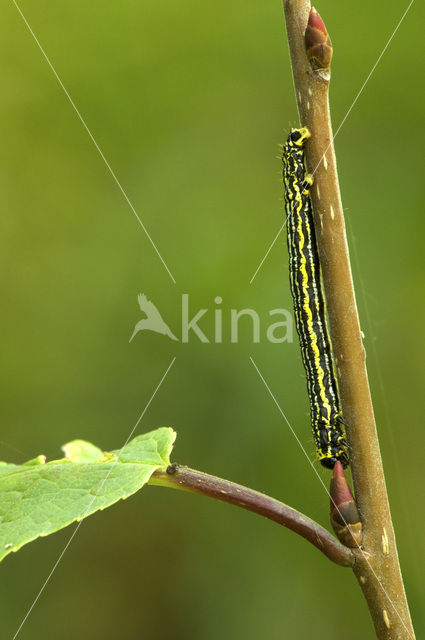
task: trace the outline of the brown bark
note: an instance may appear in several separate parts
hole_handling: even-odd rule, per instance
[[[364,532],[363,550],[357,550],[354,571],[368,604],[379,640],[412,639],[414,634],[400,570],[394,533],[390,512],[366,369],[365,357],[352,278],[336,164],[328,99],[330,75],[329,70],[313,69],[306,52],[304,37],[310,10],[310,3],[306,0],[283,0],[296,95],[301,124],[310,130],[311,136],[306,145],[306,157],[309,170],[314,176],[314,184],[311,190],[319,251],[329,319],[329,325],[350,449],[351,467],[356,500],[362,517]]]

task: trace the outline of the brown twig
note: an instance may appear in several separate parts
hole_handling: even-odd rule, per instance
[[[180,489],[190,492],[205,495],[243,508],[261,515],[282,525],[303,537],[316,547],[331,560],[341,566],[352,566],[354,561],[353,551],[343,545],[323,527],[308,517],[285,504],[266,495],[224,479],[217,477],[179,465],[172,465],[165,470],[158,470],[150,477],[149,484],[157,485]]]
[[[309,42],[310,60],[307,55],[304,37],[310,14],[310,3],[306,0],[283,0],[296,95],[301,124],[309,129],[312,135],[306,146],[307,165],[314,176],[314,185],[311,190],[317,239],[322,268],[331,335],[350,447],[351,466],[356,499],[363,520],[364,532],[363,552],[356,551],[356,562],[353,568],[369,607],[379,640],[412,639],[414,634],[400,570],[394,533],[391,518],[365,363],[365,353],[362,340],[350,265],[336,164],[328,99],[330,72],[325,63],[331,61],[320,48]],[[324,62],[324,68],[320,68],[321,55]]]

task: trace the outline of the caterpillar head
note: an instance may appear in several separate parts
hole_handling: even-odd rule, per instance
[[[303,146],[305,142],[311,135],[309,131],[306,127],[303,127],[299,129],[292,129],[288,137],[288,142],[289,142],[299,147]]]

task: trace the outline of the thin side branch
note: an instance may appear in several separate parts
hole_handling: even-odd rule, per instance
[[[378,638],[382,640],[405,640],[414,638],[414,634],[399,565],[369,387],[362,339],[350,265],[336,164],[328,99],[330,69],[317,69],[317,56],[308,59],[304,38],[310,11],[310,3],[306,0],[283,0],[295,89],[301,124],[310,130],[311,136],[306,147],[307,165],[314,178],[314,184],[311,190],[314,210],[316,233],[323,275],[330,329],[350,449],[351,467],[356,499],[364,525],[364,554],[357,552],[354,570],[368,604]]]
[[[352,550],[341,544],[336,538],[320,525],[308,517],[285,504],[266,495],[227,480],[220,478],[180,465],[172,465],[165,470],[157,470],[149,480],[149,484],[164,486],[204,495],[238,506],[263,516],[293,531],[307,540],[316,547],[331,560],[341,566],[352,566],[355,558]]]

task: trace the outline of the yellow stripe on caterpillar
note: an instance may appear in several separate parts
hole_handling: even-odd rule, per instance
[[[311,135],[306,127],[299,129],[292,129],[283,148],[283,174],[290,280],[296,326],[299,337],[303,363],[306,373],[313,435],[315,441],[317,457],[324,466],[332,468],[338,459],[346,467],[349,461],[345,430],[341,409],[333,360],[331,343],[326,323],[325,302],[322,289],[320,265],[313,220],[312,207],[309,191],[313,183],[313,176],[305,171],[304,144]]]

